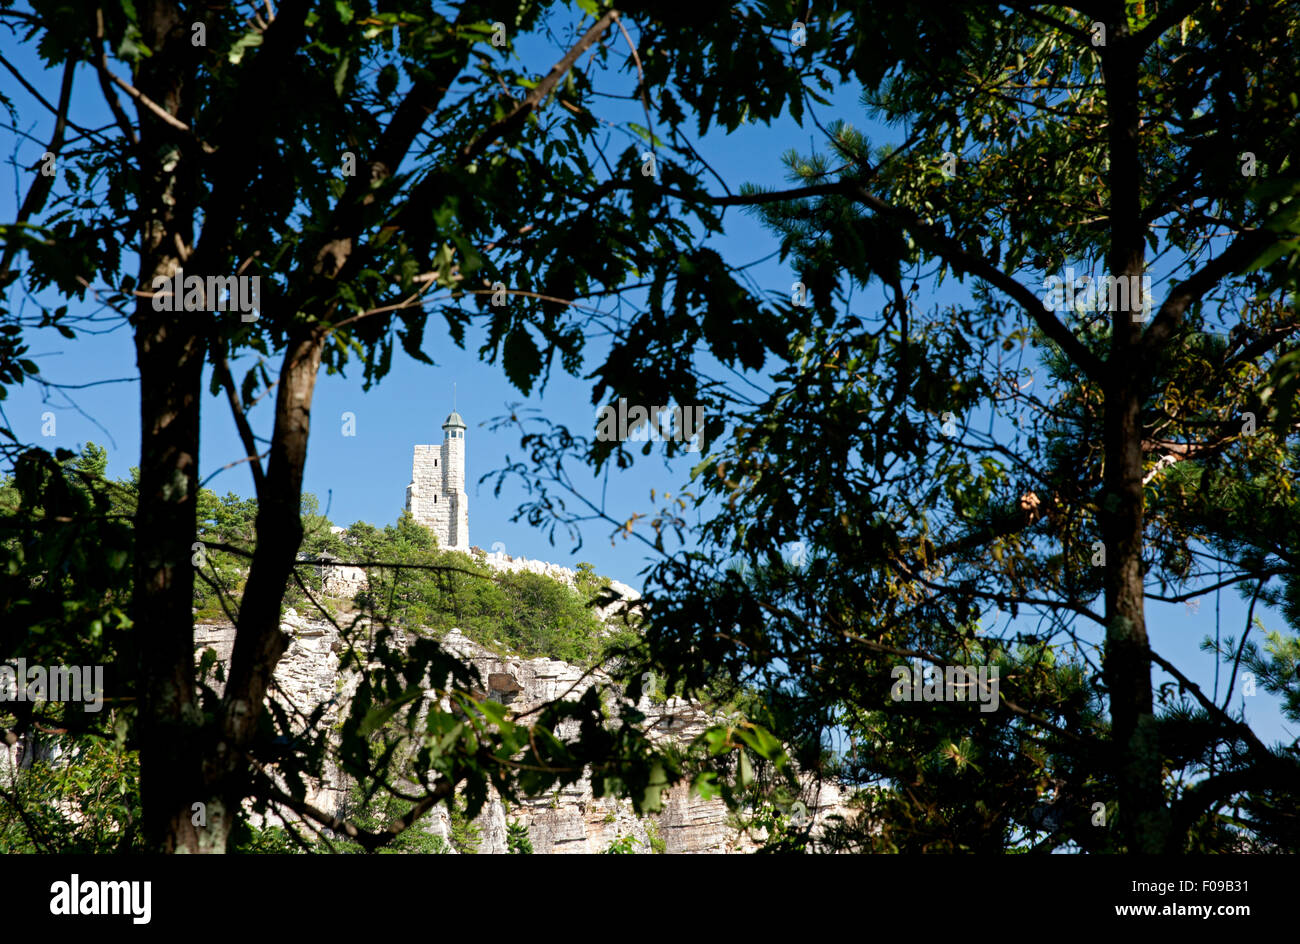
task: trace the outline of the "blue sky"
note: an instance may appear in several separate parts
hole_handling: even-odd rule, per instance
[[[320,375],[304,484],[336,523],[390,524],[400,515],[411,472],[413,445],[442,441],[441,424],[455,403],[469,427],[466,436],[471,542],[486,549],[500,541],[508,553],[569,564],[590,560],[598,571],[639,586],[637,574],[646,563],[645,547],[636,541],[611,541],[609,526],[595,523],[583,531],[584,546],[575,553],[569,540],[551,546],[543,533],[509,520],[526,495],[515,486],[494,497],[492,483],[479,484],[480,477],[504,466],[507,455],[519,456],[518,440],[486,428],[491,419],[519,403],[571,428],[592,430],[595,418],[590,382],[555,370],[545,388],[525,397],[510,385],[500,367],[484,365],[477,354],[482,335],[471,329],[463,351],[449,339],[438,316],[432,316],[424,349],[437,366],[429,367],[397,353],[390,375],[365,394],[355,361],[343,376]],[[30,348],[46,379],[69,385],[129,378],[52,396],[32,384],[13,390],[3,406],[11,427],[21,440],[71,448],[91,440],[109,449],[109,475],[122,477],[138,462],[139,424],[134,346],[128,327],[118,319],[106,333],[70,343],[51,330],[31,334]],[[784,120],[773,127],[746,125],[730,136],[710,135],[698,146],[733,188],[742,181],[787,186],[779,156],[792,147],[810,150],[816,131]],[[244,454],[223,396],[205,401],[199,472],[212,490],[252,496],[252,481],[245,465],[218,471]],[[651,510],[650,491],[677,493],[699,455],[667,463],[654,456],[639,459],[633,476],[613,476],[608,483],[609,506],[626,516]],[[732,208],[726,212],[727,233],[718,245],[732,258],[749,262],[772,253],[777,245],[751,215]],[[21,144],[18,163],[29,167],[43,150],[52,123],[21,89],[6,90],[18,105],[32,139]],[[42,69],[31,49],[17,48],[5,52],[48,97],[57,95],[58,73]],[[795,274],[772,261],[750,270],[759,285],[787,294]],[[110,120],[96,86],[82,80],[73,108],[98,120]],[[545,70],[562,52],[537,40],[519,44],[526,62]],[[268,397],[250,416],[257,433],[265,435],[270,429],[272,397]],[[19,198],[10,191],[0,195],[0,212],[11,219]],[[585,374],[601,362],[605,348],[597,343],[588,353]],[[55,414],[55,437],[41,437],[46,412]],[[343,414],[355,414],[355,436],[344,436]],[[620,118],[641,119],[640,104],[629,104]],[[249,358],[232,365],[237,382],[253,360]],[[843,106],[852,106],[854,96],[846,93]],[[279,360],[267,364],[273,375]]]
[[[571,565],[588,560],[602,573],[640,587],[638,573],[649,561],[641,543],[611,538],[608,524],[592,524],[583,531],[584,547],[575,551],[565,539],[554,546],[524,522],[509,521],[525,495],[515,482],[494,497],[492,482],[478,482],[521,451],[509,434],[491,432],[485,424],[517,403],[580,431],[594,428],[590,382],[555,371],[545,389],[525,398],[509,384],[499,366],[485,366],[476,355],[480,338],[471,332],[464,350],[456,348],[432,317],[424,349],[437,366],[422,365],[398,353],[389,376],[364,395],[358,369],[345,376],[322,375],[317,388],[305,483],[337,524],[362,520],[379,525],[394,522],[401,512],[415,444],[441,442],[441,424],[454,403],[469,426],[466,439],[471,543],[487,549],[499,544],[510,554]],[[123,477],[138,462],[139,424],[134,345],[126,324],[106,321],[104,333],[69,343],[51,330],[30,335],[29,346],[46,379],[63,384],[95,384],[82,389],[48,392],[33,384],[11,389],[3,407],[8,424],[21,440],[75,449],[90,440],[108,448],[110,475]],[[790,149],[814,150],[819,132],[786,119],[770,127],[745,125],[729,136],[715,132],[696,142],[701,153],[734,188],[741,182],[787,186],[781,156]],[[1214,662],[1196,647],[1221,619],[1223,635],[1240,635],[1247,609],[1234,591],[1206,598],[1196,612],[1183,605],[1150,604],[1148,616],[1153,645],[1211,692],[1214,684]],[[696,458],[667,462],[654,456],[639,459],[632,470],[589,482],[593,496],[606,487],[609,506],[617,518],[652,510],[649,493],[679,492]],[[209,488],[251,496],[252,484],[246,465],[217,471],[244,454],[222,397],[205,401],[200,463]],[[50,117],[5,73],[3,90],[16,102],[28,141],[0,132],[0,154],[22,168],[33,165],[50,131]],[[731,209],[720,247],[730,261],[749,262],[772,254],[776,242],[751,215]],[[866,122],[852,89],[835,96],[832,107],[814,109],[823,124],[840,117],[866,129],[876,144],[902,139],[898,129],[884,129]],[[5,40],[4,52],[49,99],[56,95],[58,75],[41,70],[32,50]],[[1269,695],[1246,699],[1250,718],[1265,740],[1291,739]],[[88,123],[109,120],[90,75],[81,74],[75,107]],[[795,274],[772,259],[750,270],[757,283],[772,291],[787,293]],[[559,50],[536,41],[520,45],[526,60],[542,71],[559,57]],[[949,279],[938,292],[931,285],[920,301],[927,308],[964,297],[964,290]],[[13,219],[24,170],[0,196],[0,218]],[[269,433],[271,397],[251,416],[258,433]],[[46,438],[40,434],[47,412],[56,418],[56,435]],[[344,413],[355,415],[355,436],[344,436]],[[1259,609],[1269,629],[1281,627],[1280,617]],[[601,347],[589,351],[587,371],[600,361]],[[629,106],[625,117],[637,121],[640,106]]]

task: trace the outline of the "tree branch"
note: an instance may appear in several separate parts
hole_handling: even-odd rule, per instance
[[[550,71],[509,114],[491,125],[459,152],[455,161],[462,166],[469,164],[493,143],[518,127],[540,106],[569,71],[580,56],[600,39],[618,17],[617,10],[610,10],[594,24]]]
[[[259,500],[264,499],[265,487],[265,477],[261,464],[254,435],[236,390],[225,353],[221,351],[214,353],[213,359],[214,371],[225,392],[237,429],[246,452],[246,458],[249,463],[255,486],[255,493]]]
[[[64,66],[54,129],[46,151],[57,158],[63,143],[76,64],[75,60],[69,59]],[[38,171],[19,210],[14,224],[21,226],[43,209],[55,179],[53,175],[48,176]],[[6,285],[9,268],[19,248],[17,241],[9,240],[0,261],[0,286]]]
[[[891,205],[851,180],[762,193],[703,198],[713,206],[736,206],[757,205],[823,195],[844,195],[854,198],[880,215],[893,220],[913,235],[916,241],[959,272],[969,272],[1001,291],[1024,308],[1040,329],[1064,351],[1081,371],[1091,379],[1100,381],[1103,364],[1031,290],[1000,269],[985,257],[967,250],[959,241],[945,233],[940,226],[925,223],[913,212]],[[684,199],[699,198],[666,188],[665,194]]]
[[[1279,763],[1279,758],[1263,744],[1248,725],[1230,716],[1202,691],[1198,685],[1190,680],[1170,662],[1148,647],[1147,651],[1151,659],[1179,682],[1180,686],[1189,691],[1206,712],[1217,719],[1231,731],[1235,731],[1260,758],[1271,764]]]
[[[137,135],[108,79],[110,72],[108,67],[104,21],[102,9],[96,8],[96,26],[95,41],[99,50],[97,58],[93,60],[102,92],[118,126],[126,138],[133,146],[139,143]]]
[[[1244,269],[1280,237],[1267,230],[1258,229],[1245,232],[1235,238],[1223,252],[1171,290],[1142,338],[1143,356],[1148,358],[1163,345],[1180,325],[1188,308],[1217,286],[1221,280]]]
[[[305,802],[296,799],[280,790],[265,774],[258,774],[264,796],[336,832],[344,834],[370,852],[390,843],[405,831],[434,806],[451,794],[450,784],[444,779],[440,779],[430,794],[417,801],[406,814],[390,823],[383,832],[378,833],[363,829],[350,822],[328,814]]]

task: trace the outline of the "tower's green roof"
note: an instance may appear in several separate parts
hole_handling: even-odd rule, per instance
[[[450,427],[455,427],[466,428],[466,424],[458,412],[453,411],[447,418],[442,425],[444,429]]]

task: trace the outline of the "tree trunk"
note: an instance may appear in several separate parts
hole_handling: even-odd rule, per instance
[[[191,806],[199,797],[202,719],[196,700],[192,617],[201,382],[204,359],[204,313],[179,311],[181,299],[171,299],[170,310],[156,311],[151,298],[139,297],[133,318],[140,383],[141,421],[140,483],[135,526],[134,588],[132,602],[134,658],[139,668],[141,785],[144,833],[152,848],[164,851],[197,851],[199,839],[191,822]],[[191,241],[197,159],[190,139],[143,108],[138,109],[141,197],[140,290],[150,291],[155,276],[172,277]],[[141,6],[141,33],[155,54],[142,61],[135,81],[143,93],[171,114],[181,113],[188,76],[194,71],[193,56],[186,62],[180,42],[187,27],[175,5],[154,3]]]
[[[195,850],[198,841],[190,824],[190,805],[197,799],[198,747],[202,718],[195,697],[193,626],[193,543],[195,538],[200,395],[203,355],[194,348],[180,318],[167,312],[165,317],[141,318],[137,331],[137,355],[141,378],[142,441],[139,502],[135,526],[136,551],[133,617],[142,673],[140,728],[141,783],[144,829],[151,844],[166,851]]]
[[[1128,308],[1111,312],[1112,338],[1105,379],[1103,499],[1098,519],[1106,545],[1105,588],[1106,637],[1103,668],[1112,714],[1112,764],[1119,790],[1120,826],[1129,852],[1162,852],[1170,814],[1164,801],[1162,772],[1152,697],[1151,670],[1144,616],[1142,440],[1141,405],[1148,372],[1140,350],[1144,328],[1143,297],[1135,289],[1143,284],[1146,227],[1142,215],[1142,184],[1144,177],[1139,145],[1141,99],[1138,80],[1139,54],[1131,42],[1123,3],[1115,5],[1113,22],[1108,22],[1109,42],[1101,48],[1107,95],[1111,243],[1107,263],[1112,276],[1126,280]]]
[[[1104,674],[1110,700],[1115,771],[1120,795],[1120,823],[1129,852],[1163,852],[1169,817],[1163,794],[1161,765],[1153,706],[1150,662],[1144,616],[1142,453],[1138,396],[1132,380],[1108,390],[1105,408],[1105,486],[1101,521],[1106,547],[1105,610],[1107,623],[1104,665]]]
[[[275,425],[265,484],[256,519],[257,543],[238,613],[238,629],[223,700],[220,739],[205,768],[204,801],[210,817],[204,835],[205,851],[225,852],[238,807],[249,793],[249,751],[256,734],[274,669],[289,645],[280,627],[281,606],[302,539],[301,496],[310,425],[310,411],[327,329],[318,325],[289,342],[278,385]]]

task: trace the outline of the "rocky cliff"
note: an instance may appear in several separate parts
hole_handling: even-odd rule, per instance
[[[500,797],[493,796],[475,821],[481,835],[480,853],[507,852],[507,821],[524,824],[536,853],[598,853],[629,836],[636,851],[678,853],[750,852],[757,846],[753,838],[735,829],[722,800],[703,801],[683,785],[671,790],[660,813],[638,818],[628,801],[594,797],[586,778],[554,794],[525,800],[506,809]],[[275,672],[272,697],[291,710],[290,716],[305,717],[322,704],[328,704],[323,727],[328,731],[341,717],[357,677],[340,671],[340,634],[330,622],[303,618],[290,609],[281,627],[293,640]],[[521,713],[562,697],[575,698],[592,686],[614,687],[611,677],[550,658],[511,658],[491,651],[453,630],[441,643],[477,669],[490,697]],[[699,708],[675,697],[661,702],[645,696],[637,707],[647,715],[646,730],[651,739],[690,741],[714,721]],[[346,779],[334,766],[327,766],[324,778],[310,787],[306,800],[331,815],[342,811],[348,790]],[[228,663],[235,633],[229,622],[196,627],[196,652],[212,648],[221,663]],[[827,817],[846,813],[839,790],[824,784],[817,790],[809,789],[805,801],[815,827]],[[572,584],[573,572],[553,565],[490,559],[496,569],[529,569]],[[425,828],[449,840],[449,812],[441,805],[426,817]],[[351,593],[363,583],[353,574],[326,575],[338,589]]]

